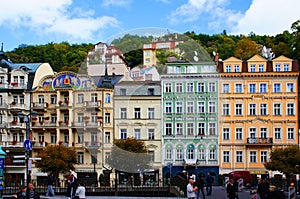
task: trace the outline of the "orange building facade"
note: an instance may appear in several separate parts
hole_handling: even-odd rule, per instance
[[[219,98],[220,102],[219,111],[220,126],[219,143],[219,154],[220,174],[228,173],[234,170],[249,170],[251,174],[256,174],[263,175],[271,173],[264,168],[264,163],[269,160],[271,151],[275,149],[299,144],[298,129],[298,77],[299,75],[298,62],[284,56],[278,57],[270,61],[258,55],[256,55],[245,61],[232,57],[218,63],[218,69],[220,73],[219,92]]]

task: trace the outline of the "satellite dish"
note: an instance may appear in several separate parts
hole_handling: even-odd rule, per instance
[[[197,51],[194,51],[195,55],[196,57],[197,55]]]
[[[214,51],[212,52],[213,56],[216,56],[216,52]]]
[[[193,57],[195,62],[198,62],[199,58],[196,56]]]

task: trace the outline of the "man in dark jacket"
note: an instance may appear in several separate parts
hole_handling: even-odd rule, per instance
[[[208,196],[212,194],[212,187],[214,180],[214,179],[210,174],[209,172],[206,178],[206,186],[207,196]]]
[[[205,199],[204,187],[205,183],[202,177],[199,177],[194,184],[198,189],[197,189],[196,193],[196,197],[197,199],[201,198],[200,195],[200,191],[202,194],[202,199]]]
[[[236,195],[236,189],[233,184],[233,179],[230,179],[228,184],[227,185],[226,189],[227,195],[228,198],[231,199],[235,199]]]
[[[55,196],[55,194],[53,188],[54,182],[54,178],[52,172],[50,172],[49,171],[47,180],[48,182],[48,188],[46,194],[46,196]]]

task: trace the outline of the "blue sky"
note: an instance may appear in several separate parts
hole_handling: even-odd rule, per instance
[[[182,34],[188,31],[193,31],[198,34],[201,33],[210,35],[220,33],[224,30],[229,34],[243,34],[247,35],[251,32],[260,35],[274,35],[281,33],[285,30],[290,30],[291,24],[300,18],[300,0],[25,0],[12,0],[6,1],[2,0],[0,8],[0,27],[1,37],[0,42],[4,42],[4,51],[10,51],[22,44],[35,45],[42,45],[52,42],[59,43],[65,40],[71,44],[109,42],[113,37],[126,33],[137,34],[137,32],[141,32],[158,35],[162,32],[177,32]]]

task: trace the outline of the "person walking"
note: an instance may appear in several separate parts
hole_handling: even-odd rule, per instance
[[[81,183],[83,182],[79,183],[79,185],[76,190],[75,197],[75,198],[78,197],[80,199],[85,199],[85,193],[86,191],[83,183]]]
[[[196,198],[199,199],[201,199],[200,194],[202,194],[202,199],[205,199],[204,187],[205,183],[202,177],[199,177],[198,180],[197,179],[195,183],[194,183],[197,188],[196,194]]]
[[[235,188],[233,183],[233,179],[230,179],[228,183],[226,188],[227,196],[229,199],[235,199],[236,197],[236,188]]]
[[[269,187],[270,187],[268,182],[267,179],[260,179],[259,182],[257,190],[257,192],[260,197],[260,199],[267,199],[269,194]]]
[[[12,196],[13,198],[20,199],[26,199],[27,198],[26,195],[27,191],[25,190],[27,190],[26,186],[22,186],[22,188],[21,186],[17,193]]]
[[[40,199],[40,196],[36,191],[34,187],[33,183],[29,183],[28,186],[27,190],[26,188],[26,193],[28,197],[28,199]]]
[[[46,196],[55,196],[54,189],[53,190],[54,180],[53,174],[52,172],[48,172],[47,183],[48,181],[47,185],[48,183],[48,188],[46,194]]]
[[[206,188],[207,196],[211,195],[212,193],[212,187],[214,180],[214,178],[209,174],[211,173],[208,173],[205,182],[206,180]]]
[[[189,179],[189,182],[187,186],[187,198],[190,199],[196,199],[196,193],[195,193],[197,189],[197,187],[193,187],[194,181],[193,179]]]

